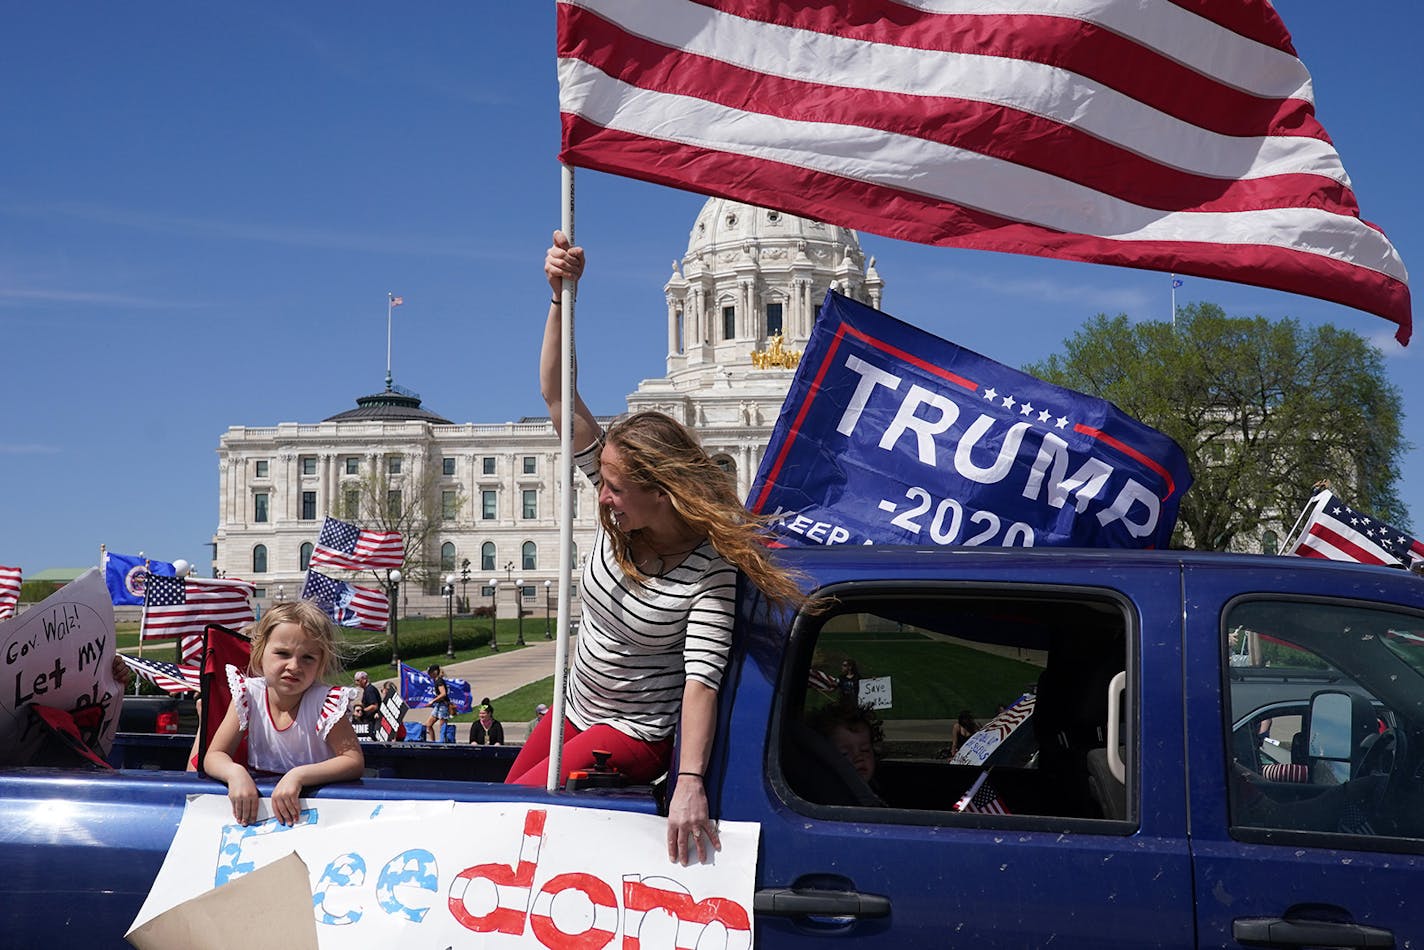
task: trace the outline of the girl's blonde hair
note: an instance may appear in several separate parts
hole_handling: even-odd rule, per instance
[[[638,412],[608,427],[604,441],[618,450],[623,475],[633,484],[665,494],[677,515],[696,532],[705,535],[720,556],[743,573],[775,604],[796,607],[806,600],[795,575],[768,558],[766,526],[772,519],[747,511],[737,495],[734,478],[707,455],[690,431],[662,412]],[[608,510],[600,507],[599,518],[611,542],[614,557],[626,574],[641,581],[647,577],[636,567],[630,552],[630,537],[614,523]]]
[[[332,620],[323,610],[311,601],[298,600],[279,603],[268,608],[253,628],[251,652],[248,670],[249,675],[261,675],[261,664],[270,635],[277,625],[288,622],[297,624],[308,638],[317,641],[323,653],[322,680],[332,680],[341,674],[343,665],[342,644],[338,641]]]

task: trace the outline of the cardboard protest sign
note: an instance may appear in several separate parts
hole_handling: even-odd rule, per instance
[[[1184,453],[1169,437],[1131,418],[1109,402],[1048,383],[964,349],[834,292],[828,291],[750,493],[748,506],[758,513],[781,516],[774,530],[785,544],[867,544],[1123,547],[1167,547],[1181,498],[1191,483]]]
[[[717,946],[745,950],[753,945],[752,908],[759,829],[755,823],[723,822],[720,826],[722,849],[710,863],[685,867],[669,862],[666,853],[666,819],[656,816],[536,803],[379,802],[330,799],[303,800],[302,821],[288,828],[272,820],[269,800],[263,799],[258,823],[245,827],[233,823],[230,803],[224,795],[191,796],[163,867],[134,924],[135,932],[171,908],[296,853],[308,867],[309,903],[320,947],[383,946]]]
[[[108,589],[98,569],[91,569],[35,606],[0,625],[0,765],[25,765],[43,737],[42,722],[27,709],[36,704],[72,713],[83,713],[80,742],[105,755],[112,743],[117,724],[122,690],[111,671],[116,642],[113,606]]]

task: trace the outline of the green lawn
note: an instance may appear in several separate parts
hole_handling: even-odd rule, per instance
[[[891,679],[893,707],[879,711],[883,719],[932,719],[953,718],[960,709],[968,709],[981,721],[992,716],[999,704],[1008,705],[1036,681],[1042,669],[1030,663],[910,631],[897,634],[823,631],[818,643],[816,667],[837,676],[842,658],[855,658],[862,679],[887,676]]]

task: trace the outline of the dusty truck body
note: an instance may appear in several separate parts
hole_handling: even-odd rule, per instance
[[[758,946],[1023,947],[1411,946],[1424,941],[1424,915],[1413,896],[1424,884],[1424,582],[1403,571],[1293,559],[1155,552],[865,548],[789,551],[783,556],[823,596],[824,610],[795,617],[766,610],[754,592],[743,590],[707,785],[714,815],[760,825],[754,924]],[[0,773],[0,867],[10,896],[0,920],[7,945],[30,947],[83,937],[84,946],[119,946],[163,859],[189,793],[221,791],[213,782],[180,772],[182,737],[119,736],[113,774],[18,768]],[[658,786],[549,792],[500,785],[510,750],[371,745],[366,779],[312,790],[313,798],[547,802],[656,813],[666,791]],[[952,763],[947,746],[952,721],[965,710],[983,722],[1029,694],[1034,708],[1003,753],[974,766]],[[873,708],[880,740],[870,777],[852,770],[833,739],[818,728],[846,698]],[[858,669],[858,683],[835,682],[846,659]]]

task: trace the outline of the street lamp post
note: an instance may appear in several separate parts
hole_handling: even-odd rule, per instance
[[[389,595],[390,620],[389,624],[392,641],[392,652],[391,667],[399,669],[398,634],[398,599],[400,583],[402,579],[402,575],[399,569],[391,569],[386,572]]]
[[[470,566],[471,563],[469,557],[462,560],[461,575],[461,588],[462,600],[465,612],[470,611],[467,588],[471,573]]]
[[[277,586],[277,601],[280,603],[285,600],[285,587],[282,583]]]
[[[453,574],[447,574],[442,585],[442,592],[445,599],[447,610],[447,658],[455,659],[455,652],[453,646],[453,604],[455,587]]]
[[[525,645],[522,629],[524,610],[522,606],[522,599],[524,587],[524,580],[521,578],[516,581],[515,594],[515,598],[518,621],[518,634],[517,643],[521,646]]]
[[[553,582],[547,578],[544,583],[544,587],[546,595],[546,625],[545,636],[546,640],[552,639],[551,624],[550,619],[551,615],[550,608],[550,603],[551,593]]]
[[[497,633],[498,578],[491,578],[489,582],[491,589],[491,595],[492,601],[491,606],[492,612],[491,641],[491,652],[498,652]]]

